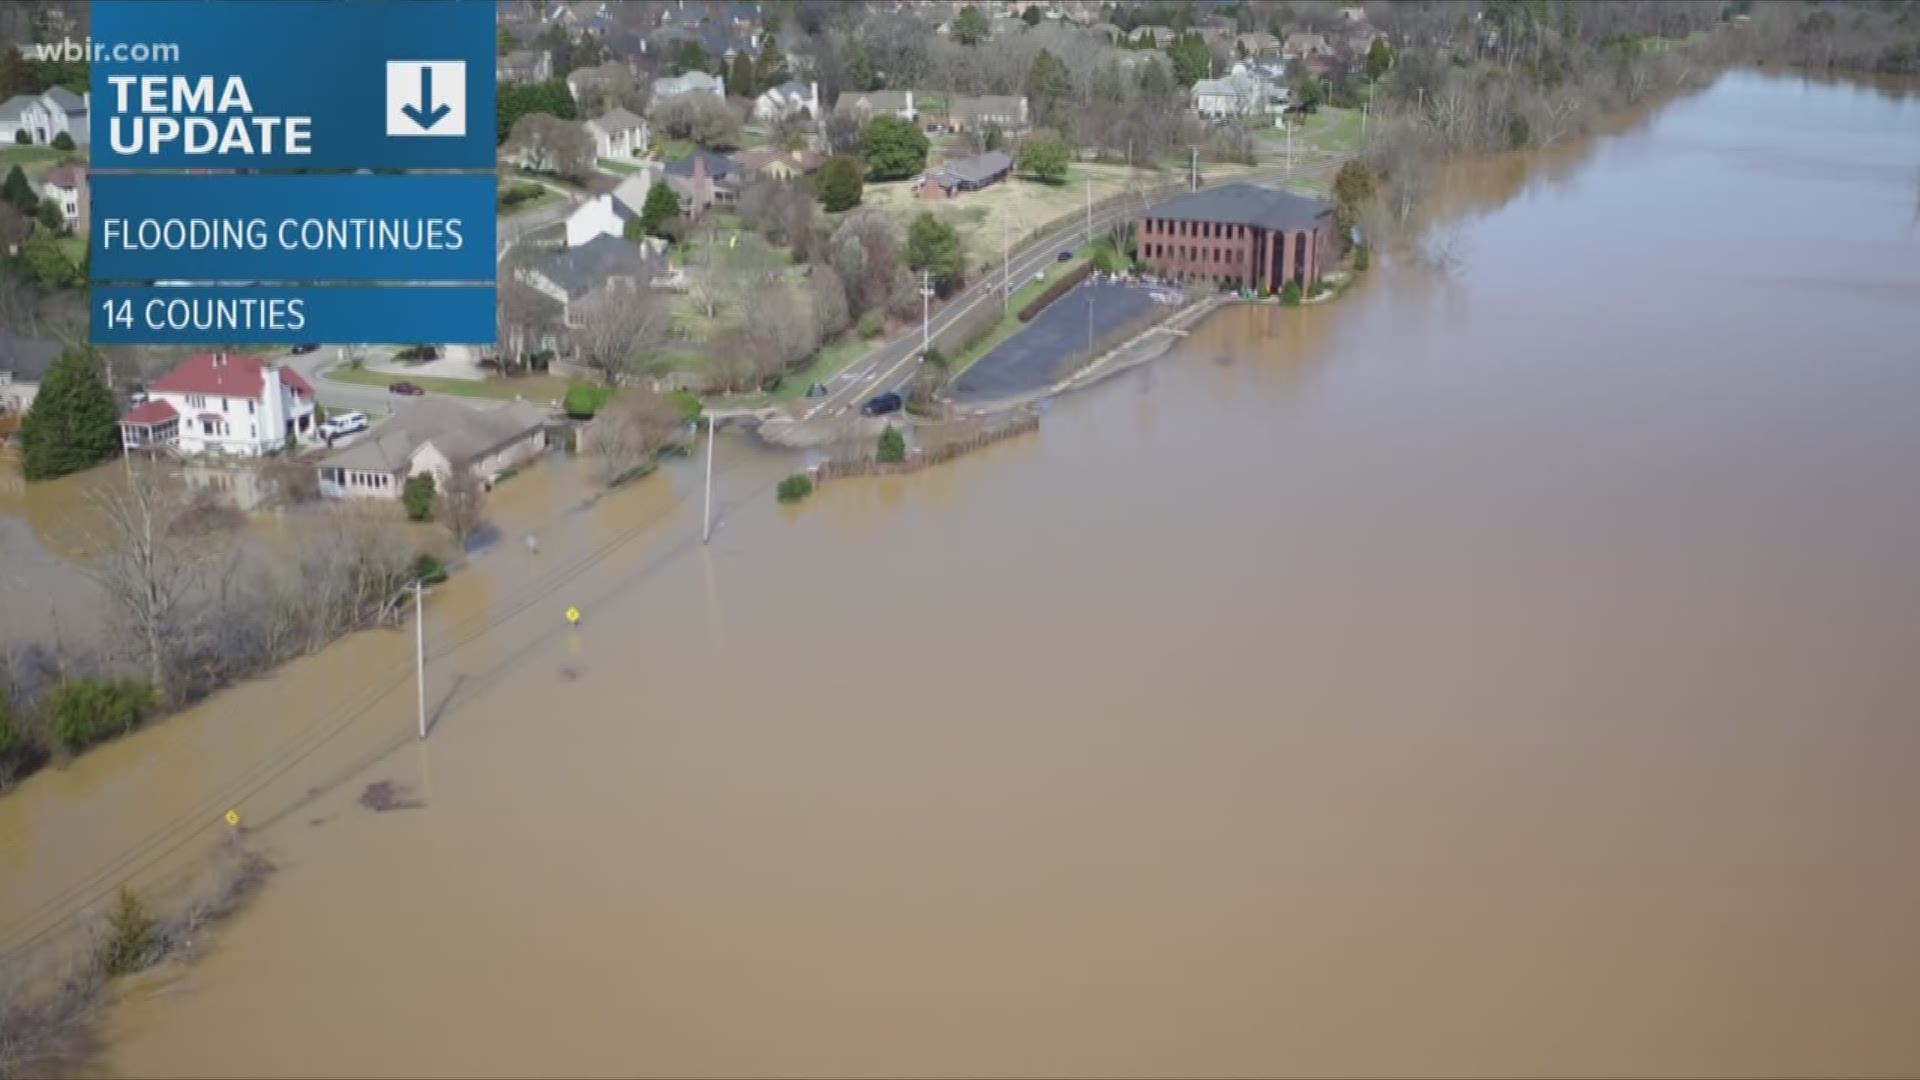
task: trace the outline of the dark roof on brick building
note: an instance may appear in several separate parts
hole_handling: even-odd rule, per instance
[[[1158,219],[1206,221],[1248,225],[1277,230],[1297,230],[1314,228],[1319,218],[1333,211],[1332,203],[1282,190],[1243,183],[1236,183],[1177,196],[1149,208],[1146,216]]]

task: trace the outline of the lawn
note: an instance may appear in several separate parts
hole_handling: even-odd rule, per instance
[[[703,399],[717,407],[734,408],[755,408],[770,404],[795,400],[803,397],[807,389],[816,382],[824,383],[882,343],[878,340],[861,339],[857,334],[849,332],[840,339],[820,349],[804,366],[785,375],[774,391],[766,393],[723,395],[711,395]]]
[[[87,255],[88,243],[86,236],[79,234],[70,234],[60,238],[57,243],[61,251],[74,266],[79,266]]]
[[[630,160],[626,160],[610,158],[598,158],[598,165],[603,169],[626,175],[635,174],[642,171],[641,166]]]
[[[560,195],[546,186],[528,181],[518,181],[501,190],[503,195],[506,191],[533,192],[509,205],[497,199],[497,212],[502,215],[509,215],[523,212],[560,200]]]
[[[37,181],[50,169],[64,160],[70,159],[84,165],[85,157],[81,150],[65,151],[45,145],[33,145],[25,146],[13,145],[0,150],[0,175],[18,164],[29,180]]]
[[[431,392],[462,396],[507,399],[521,398],[537,402],[560,401],[569,383],[566,379],[551,375],[536,375],[513,378],[491,378],[484,380],[456,379],[413,375],[342,366],[331,369],[324,374],[323,379],[352,384],[385,387],[397,382],[410,382]],[[396,396],[396,404],[404,399]]]
[[[1358,147],[1362,120],[1361,110],[1323,106],[1314,114],[1304,117],[1294,133],[1295,151],[1315,150],[1331,154],[1348,154]],[[1275,131],[1267,136],[1270,146],[1285,147],[1285,132]]]
[[[1002,321],[977,342],[949,360],[948,371],[950,376],[956,376],[1025,325],[1018,318],[1018,312],[1027,304],[1034,300],[1061,276],[1090,260],[1093,244],[1084,244],[1074,251],[1074,257],[1066,262],[1054,262],[1047,264],[1044,279],[1036,280],[1030,277],[1013,291]]]
[[[694,145],[690,140],[670,139],[656,140],[654,147],[663,162],[670,163],[686,157],[694,150]]]

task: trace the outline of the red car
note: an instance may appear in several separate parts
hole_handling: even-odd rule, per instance
[[[388,388],[391,393],[407,396],[416,396],[425,394],[424,389],[414,383],[403,381],[399,381],[390,384]]]

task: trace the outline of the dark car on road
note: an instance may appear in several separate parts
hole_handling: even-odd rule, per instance
[[[416,396],[425,394],[424,388],[410,382],[400,381],[390,384],[388,388],[391,393],[407,396]]]
[[[1057,261],[1063,263],[1071,260],[1073,255],[1072,250],[1063,250],[1058,253],[1057,257]]]
[[[887,414],[900,410],[903,405],[903,400],[900,394],[893,392],[886,392],[869,399],[861,408],[863,415],[876,416]]]
[[[291,347],[290,352],[293,355],[305,355],[317,351],[320,346],[317,344],[297,344]]]

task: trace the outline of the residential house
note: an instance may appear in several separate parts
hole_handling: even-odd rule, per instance
[[[1136,233],[1140,261],[1180,280],[1269,293],[1293,281],[1314,282],[1335,253],[1334,206],[1326,201],[1286,191],[1237,182],[1177,196],[1146,209]]]
[[[23,414],[32,406],[40,383],[47,369],[61,352],[60,344],[53,341],[24,337],[0,328],[0,416]]]
[[[650,129],[646,120],[622,108],[615,107],[604,115],[584,121],[584,128],[595,143],[597,158],[625,159],[643,153],[649,141]]]
[[[1342,7],[1339,12],[1343,19],[1352,23],[1361,23],[1367,21],[1367,15],[1364,8],[1356,5]]]
[[[131,450],[168,450],[186,454],[216,454],[260,456],[313,440],[315,428],[314,390],[295,369],[255,357],[215,351],[196,353],[147,387],[147,399],[129,410],[120,420],[124,448]]]
[[[947,199],[963,193],[981,190],[1006,179],[1012,170],[1013,159],[1003,151],[990,151],[983,154],[930,168],[915,187],[915,194],[924,199]]]
[[[1029,27],[1021,18],[1013,16],[998,16],[989,20],[989,29],[991,37],[1000,38],[1025,32]]]
[[[1288,34],[1282,45],[1282,56],[1291,59],[1302,59],[1319,56],[1323,57],[1332,55],[1334,51],[1326,36],[1320,33],[1295,31]]]
[[[1290,95],[1286,88],[1278,87],[1248,64],[1239,63],[1223,78],[1197,80],[1190,91],[1193,111],[1199,116],[1214,120],[1263,116],[1281,111]]]
[[[1278,56],[1281,51],[1281,41],[1273,34],[1262,30],[1238,34],[1235,38],[1235,47],[1239,55],[1253,59],[1257,59]]]
[[[431,396],[401,406],[394,414],[347,447],[328,454],[317,464],[322,495],[338,499],[398,499],[408,477],[431,473],[441,485],[448,481],[456,467],[466,467],[481,483],[490,483],[499,473],[530,461],[546,450],[550,410],[522,400],[481,407]]]
[[[697,217],[713,205],[728,205],[737,201],[744,180],[739,165],[726,156],[696,147],[688,156],[668,164],[663,171],[665,181],[679,194],[684,214]]]
[[[520,280],[562,305],[561,320],[566,326],[578,323],[579,305],[606,288],[630,288],[650,284],[663,270],[662,260],[648,248],[611,235],[599,234],[580,245],[555,254],[542,262],[517,272]]]
[[[713,76],[700,71],[690,71],[680,76],[655,79],[652,84],[652,101],[656,104],[687,93],[710,93],[724,102],[726,95],[724,78]]]
[[[1129,41],[1134,44],[1151,44],[1156,47],[1163,48],[1170,46],[1178,36],[1178,32],[1167,26],[1150,25],[1135,27],[1129,36]]]
[[[496,59],[496,78],[499,83],[521,83],[540,82],[553,78],[552,53],[545,49],[521,49],[511,51]]]
[[[1088,28],[1100,36],[1110,44],[1116,44],[1126,33],[1113,23],[1102,21],[1098,21],[1091,24]]]
[[[817,171],[824,159],[819,154],[809,150],[793,152],[770,148],[757,148],[735,152],[731,158],[745,179],[768,179],[785,182],[804,177]]]
[[[815,120],[820,118],[818,82],[803,82],[799,80],[791,80],[783,84],[770,88],[759,95],[754,101],[754,118],[771,123],[800,112]]]
[[[39,186],[39,194],[42,199],[58,206],[68,227],[83,232],[88,223],[89,193],[87,175],[84,167],[76,165],[61,165],[47,171]]]
[[[837,99],[834,106],[836,113],[851,116],[862,125],[874,115],[891,114],[910,120],[917,119],[913,90],[899,91],[844,91]]]
[[[1023,133],[1030,125],[1028,99],[1024,96],[993,95],[983,96],[954,95],[949,98],[945,123],[951,130],[964,132],[978,130],[989,124],[996,125],[1009,134]]]
[[[571,248],[583,246],[597,236],[623,237],[626,220],[640,217],[653,181],[652,170],[646,168],[624,178],[611,192],[599,194],[585,201],[567,216],[564,227],[567,246]]]
[[[741,53],[754,54],[757,50],[760,36],[758,31],[741,31],[729,23],[708,19],[694,29],[694,37],[709,58],[730,62]]]
[[[38,95],[18,95],[0,104],[0,145],[10,146],[19,141],[19,132],[26,132],[31,143],[43,145],[49,144],[60,134],[67,134],[77,146],[85,146],[89,140],[90,93],[78,95],[62,86],[55,86]]]

